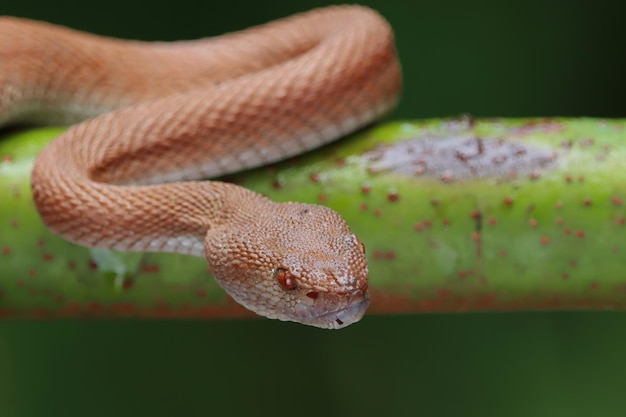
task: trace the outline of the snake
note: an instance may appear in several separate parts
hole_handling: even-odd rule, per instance
[[[52,232],[73,243],[89,247],[124,251],[173,252],[206,258],[208,271],[232,299],[261,316],[328,329],[340,329],[361,320],[370,302],[366,248],[337,212],[322,205],[275,201],[231,182],[209,179],[283,160],[319,147],[372,123],[395,107],[401,90],[401,69],[390,24],[377,12],[359,5],[322,7],[225,35],[190,40],[152,41],[120,39],[84,32],[50,23],[9,16],[0,17],[0,126],[31,124],[62,124],[71,126],[36,155],[31,175],[32,197],[42,221]]]

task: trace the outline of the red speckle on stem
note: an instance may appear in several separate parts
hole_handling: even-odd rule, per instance
[[[586,138],[580,142],[580,146],[583,148],[585,148],[593,145],[594,143],[594,139],[592,138]]]
[[[539,179],[541,175],[540,172],[536,171],[534,171],[529,174],[529,179],[532,181],[538,180]]]
[[[569,277],[567,273],[565,272],[564,271],[561,275],[561,279],[566,280],[568,280]]]
[[[511,197],[508,196],[504,198],[503,203],[505,206],[510,207],[512,206],[514,201],[513,200]]]
[[[565,182],[568,183],[572,183],[573,179],[571,175],[566,175],[565,178]]]
[[[454,174],[452,171],[446,170],[448,171],[444,171],[440,176],[441,181],[448,183],[452,182],[455,178]]]
[[[76,263],[73,261],[69,261],[67,265],[69,270],[75,270],[76,268]]]
[[[569,261],[569,265],[574,268],[577,266],[577,261],[573,259]]]
[[[571,233],[571,232],[570,228],[566,227],[563,231],[565,235],[570,235]]]
[[[103,310],[103,306],[100,304],[96,302],[92,302],[87,305],[87,306],[91,311],[96,312],[100,312]]]
[[[377,217],[380,217],[382,215],[382,211],[381,209],[377,209],[374,211],[374,215]]]
[[[42,255],[42,260],[45,262],[51,262],[53,259],[53,255],[48,253],[46,253]]]
[[[320,180],[320,175],[317,173],[312,173],[309,175],[309,179],[314,183],[318,183]]]
[[[501,257],[506,257],[507,255],[507,251],[505,249],[501,249],[498,251],[498,255]]]
[[[39,239],[37,242],[37,244],[40,248],[41,247],[45,246],[45,241],[43,239]]]
[[[591,288],[594,289],[594,290],[599,288],[600,284],[597,282],[592,282],[591,284]]]
[[[437,296],[440,298],[447,298],[451,294],[449,289],[441,288],[437,290]]]
[[[395,252],[391,251],[387,251],[389,252],[385,252],[384,257],[387,260],[391,260],[395,259],[396,255]]]
[[[394,190],[393,190],[389,192],[387,197],[390,202],[394,202],[398,201],[399,197],[399,194]]]
[[[124,290],[128,290],[134,287],[135,282],[131,279],[127,279],[122,282],[122,287]]]
[[[450,220],[446,218],[445,217],[442,221],[442,224],[447,227],[448,226],[450,226]]]
[[[481,213],[477,210],[475,210],[471,212],[471,218],[476,219],[480,218],[481,217]]]
[[[416,223],[414,226],[414,230],[416,230],[418,232],[422,232],[424,229],[424,225],[421,223]]]
[[[533,218],[534,219],[530,219],[528,223],[530,227],[534,227],[533,228],[537,226],[538,225],[538,221],[537,220]]]
[[[8,246],[4,246],[2,249],[2,254],[5,255],[9,255],[11,252],[11,248]]]
[[[495,226],[497,223],[497,219],[493,216],[488,219],[488,224],[491,226]]]
[[[549,237],[545,236],[542,236],[540,239],[540,241],[541,245],[545,246],[549,244],[550,242]]]
[[[585,181],[584,175],[583,177],[582,175],[578,177],[578,182],[582,183],[583,182]]]
[[[282,188],[284,186],[284,182],[281,180],[280,180],[277,179],[272,182],[272,188],[277,190]]]
[[[441,203],[439,199],[432,199],[431,201],[431,205],[434,207],[438,207]]]
[[[154,264],[156,265],[146,264],[145,263],[141,265],[141,271],[144,273],[157,273],[161,270],[160,269],[159,265]]]
[[[621,206],[623,205],[623,201],[622,198],[616,196],[612,196],[614,197],[611,197],[611,201],[613,205],[617,206]]]
[[[555,208],[562,208],[563,206],[563,202],[559,200],[555,203]]]
[[[13,162],[14,158],[12,155],[8,155],[6,154],[2,156],[2,162],[5,164],[9,164]]]
[[[66,307],[67,312],[70,314],[78,314],[81,310],[81,306],[76,302],[69,302]]]
[[[584,230],[577,230],[575,234],[577,238],[581,238],[579,239],[585,238],[586,235]]]
[[[371,185],[368,183],[363,183],[361,187],[361,193],[364,194],[369,194],[371,191]]]
[[[54,297],[54,301],[57,303],[62,303],[64,301],[63,296],[59,294]]]
[[[368,207],[367,203],[361,203],[360,206],[360,210],[363,211],[367,211]]]
[[[32,277],[36,276],[37,272],[34,268],[30,268],[28,271],[28,275],[31,277]]]
[[[206,296],[207,295],[205,290],[201,289],[196,291],[196,296],[199,298],[205,298]]]
[[[11,227],[13,228],[17,228],[19,225],[19,221],[16,219],[11,219],[10,224]]]
[[[626,222],[626,218],[622,216],[616,218],[615,221],[618,225],[624,225]]]
[[[132,314],[135,309],[134,305],[130,303],[114,303],[110,305],[110,309],[116,312],[117,313],[125,315],[132,315]],[[185,306],[184,306],[180,309],[185,312]]]
[[[327,200],[327,196],[324,194],[319,194],[317,198],[317,200],[321,203],[325,203]]]
[[[586,207],[592,206],[592,202],[591,198],[588,197],[583,200],[582,205]]]
[[[555,220],[555,223],[558,225],[562,225],[563,223],[563,219],[561,217],[557,217]]]

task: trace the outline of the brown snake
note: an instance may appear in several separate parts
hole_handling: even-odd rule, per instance
[[[202,40],[152,43],[105,38],[45,23],[9,17],[0,17],[0,125],[19,123],[78,123],[46,147],[36,160],[32,175],[32,188],[35,204],[45,224],[54,232],[77,244],[127,251],[174,252],[206,257],[210,271],[229,295],[249,309],[264,316],[326,328],[341,328],[361,319],[369,303],[367,262],[364,247],[337,213],[323,206],[295,203],[274,203],[265,197],[234,184],[212,181],[192,181],[271,163],[320,146],[369,123],[395,106],[401,85],[400,69],[389,24],[375,12],[361,6],[339,6],[315,10],[239,32]]]

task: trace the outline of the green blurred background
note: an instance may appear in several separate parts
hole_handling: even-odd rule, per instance
[[[263,319],[243,321],[122,321],[0,322],[0,416],[105,416],[287,415],[566,416],[626,416],[626,335],[626,313],[574,313],[546,313],[368,316],[360,323],[337,333]],[[467,112],[477,116],[579,116],[624,117],[625,69],[624,7],[617,2],[563,0],[511,2],[421,1],[370,0],[363,2],[381,11],[394,26],[405,75],[404,99],[392,119],[452,116]],[[0,0],[0,13],[47,20],[103,34],[144,39],[175,39],[215,35],[323,5],[327,2],[286,0],[205,2],[152,0],[65,1]]]

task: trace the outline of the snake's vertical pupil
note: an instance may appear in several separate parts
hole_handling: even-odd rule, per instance
[[[277,280],[282,287],[289,290],[295,288],[296,286],[295,280],[292,274],[287,270],[283,268],[277,268],[275,275]]]

